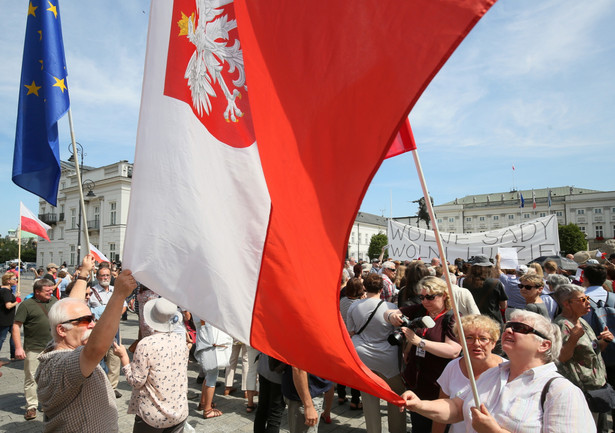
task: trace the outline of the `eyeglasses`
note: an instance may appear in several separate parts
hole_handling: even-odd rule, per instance
[[[532,327],[524,323],[518,322],[507,322],[505,325],[505,329],[510,328],[514,333],[518,333],[528,335],[526,334],[532,333],[546,340],[551,340],[540,332],[536,330]]]
[[[469,335],[465,337],[465,341],[466,339],[467,344],[473,344],[477,341],[480,345],[486,345],[492,339],[484,336],[479,336],[477,337]]]
[[[89,324],[94,321],[95,321],[95,317],[92,313],[91,315],[82,316],[77,318],[68,320],[60,323],[61,324],[67,324],[73,322],[77,322],[77,324]]]
[[[426,299],[430,301],[433,301],[436,297],[441,296],[443,295],[439,294],[433,294],[431,295],[419,295],[419,299],[422,301]]]
[[[93,294],[90,292],[86,292],[85,295],[87,297],[91,296]]]
[[[518,284],[518,287],[521,289],[531,290],[535,288],[539,288],[541,286],[534,286],[530,285]]]
[[[586,295],[581,297],[575,298],[570,299],[570,301],[580,301],[584,303],[589,301],[590,297]]]

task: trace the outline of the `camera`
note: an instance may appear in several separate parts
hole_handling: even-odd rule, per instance
[[[411,320],[405,316],[401,316],[402,323],[400,327],[406,327],[416,332],[418,329],[431,328],[435,327],[435,323],[431,317],[427,316],[416,318]],[[396,329],[387,339],[388,343],[393,346],[397,345],[401,346],[405,338],[405,336],[401,330],[402,329]]]

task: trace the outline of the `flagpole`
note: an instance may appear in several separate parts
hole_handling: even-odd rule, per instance
[[[87,251],[86,255],[89,254],[89,247],[90,243],[89,238],[87,223],[87,216],[85,206],[81,176],[78,154],[77,150],[72,118],[72,112],[70,107],[68,110],[68,119],[73,151],[73,155],[75,155],[74,162],[79,190],[81,214],[82,216],[82,228],[84,236],[85,244],[87,245],[87,249],[84,251]],[[77,263],[76,265],[78,266],[81,264]],[[78,258],[82,260],[82,257]],[[78,245],[78,250],[80,247]]]
[[[19,272],[18,273],[18,281],[16,295],[18,297],[20,297],[20,285],[22,276],[21,265],[21,244],[22,240],[21,221],[18,227],[18,261],[17,268]],[[21,220],[21,215],[20,217],[20,222]]]
[[[466,365],[476,407],[480,407],[480,401],[474,377],[472,366],[470,360],[465,334],[461,325],[461,317],[457,307],[457,303],[452,290],[452,283],[448,270],[446,258],[436,218],[434,213],[417,150],[415,149],[412,151],[418,176],[420,181],[425,201],[432,224],[435,238],[438,248],[446,282],[448,287],[448,295],[452,302],[453,309],[455,320],[458,325],[460,343],[466,356],[463,357]]]

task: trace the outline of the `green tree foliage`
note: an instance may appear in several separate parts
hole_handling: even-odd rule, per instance
[[[567,254],[573,254],[579,251],[587,250],[587,242],[584,234],[576,224],[570,223],[570,224],[558,226],[560,246],[562,253]]]
[[[370,259],[378,258],[381,254],[382,248],[388,244],[388,239],[386,235],[382,233],[377,234],[371,237],[370,243],[368,251],[368,255]],[[384,259],[388,257],[388,252],[385,251]]]
[[[6,238],[0,238],[0,264],[3,264],[7,261],[19,258],[18,257],[18,244],[16,240],[10,240]],[[34,239],[30,239],[26,244],[22,245],[21,254],[21,258],[22,262],[36,262],[36,242]]]

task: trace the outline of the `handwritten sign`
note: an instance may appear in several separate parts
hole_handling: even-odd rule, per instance
[[[467,259],[478,254],[484,254],[491,258],[495,257],[499,248],[516,248],[519,263],[526,263],[538,257],[558,254],[560,248],[556,215],[550,215],[541,218],[500,229],[479,233],[440,233],[445,251],[446,258],[451,262],[457,258]],[[420,258],[424,260],[440,256],[433,231],[403,224],[389,220],[388,235],[390,246],[388,250],[389,256],[397,260],[414,260]]]

